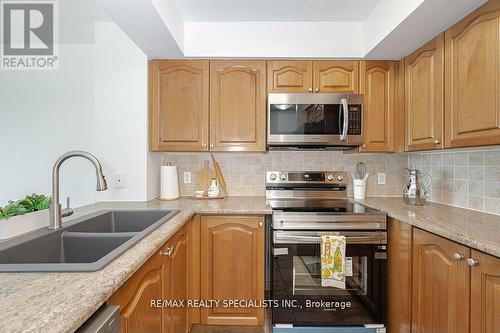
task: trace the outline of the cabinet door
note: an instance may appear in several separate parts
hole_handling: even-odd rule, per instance
[[[411,277],[412,243],[412,228],[409,224],[390,218],[388,224],[388,247],[387,252],[388,256],[387,261],[388,267],[387,280],[388,286],[387,311],[387,324],[389,333],[411,333]]]
[[[210,150],[215,151],[265,151],[266,133],[266,61],[210,61],[211,74],[210,79],[210,130]]]
[[[369,152],[394,152],[394,114],[395,92],[395,64],[391,61],[360,61],[360,93],[364,94],[363,126],[364,130],[364,144],[359,150]]]
[[[446,239],[414,228],[413,233],[412,318],[412,333],[464,333],[469,332],[469,303],[470,281],[470,269],[465,260],[470,254],[470,249]],[[458,260],[454,259],[455,254],[461,255],[464,259]]]
[[[444,74],[444,57],[443,34],[428,43],[405,58],[406,88],[405,96],[406,104],[406,121],[407,137],[406,142],[408,151],[428,150],[442,148],[443,134],[444,92],[443,76]]]
[[[471,332],[476,333],[496,333],[500,332],[500,259],[472,249],[471,258],[477,260],[478,264],[471,268]]]
[[[201,299],[226,300],[263,300],[264,296],[264,217],[218,216],[203,216],[201,222]],[[220,307],[205,308],[201,310],[201,324],[228,325],[263,325],[264,309],[260,308],[223,307],[222,302]]]
[[[164,281],[165,299],[180,301],[187,301],[188,297],[189,281],[188,277],[191,275],[191,268],[188,261],[189,241],[188,224],[186,224],[170,239],[162,249],[163,253],[167,253],[166,260],[164,267],[165,277]],[[188,307],[178,307],[166,308],[164,311],[164,333],[184,333],[188,332],[189,325],[188,318]]]
[[[267,61],[267,77],[268,75],[267,83],[269,92],[281,92],[298,93],[311,92],[313,91],[312,80],[312,61]]]
[[[500,35],[500,1],[487,1],[487,3],[445,32],[446,58],[446,148],[500,144]]]
[[[154,60],[149,63],[149,76],[150,83],[149,87],[150,119],[150,150],[155,151],[208,151],[209,86],[209,61],[186,61]]]
[[[108,301],[109,304],[120,306],[121,332],[126,333],[139,333],[162,332],[163,310],[160,308],[155,308],[151,306],[151,300],[159,300],[163,299],[163,271],[164,259],[159,253],[155,253],[133,276],[112,295]]]
[[[333,61],[314,61],[313,66],[314,92],[326,93],[333,92],[343,92],[356,93],[359,91],[358,82],[358,68],[359,64],[358,61],[348,61],[337,60]]]

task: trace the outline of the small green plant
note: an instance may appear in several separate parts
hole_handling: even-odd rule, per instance
[[[43,195],[39,195],[34,193],[32,195],[28,195],[23,199],[16,201],[9,201],[8,205],[2,208],[0,206],[0,220],[10,218],[16,216],[23,215],[27,213],[43,210],[49,208],[51,204],[51,197]]]

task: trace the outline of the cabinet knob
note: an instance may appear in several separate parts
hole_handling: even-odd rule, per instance
[[[203,143],[201,146],[204,148],[208,147],[207,146],[207,144]]]
[[[454,252],[453,257],[456,261],[460,261],[464,259],[464,256],[462,254],[458,253],[455,253]]]
[[[311,93],[313,92],[313,89],[312,88],[308,88],[308,92]]]
[[[480,263],[478,261],[472,258],[468,258],[467,260],[467,264],[472,267],[476,266]]]
[[[172,253],[174,248],[172,245],[171,247],[167,247],[167,250],[165,251],[166,252],[160,251],[160,255],[165,256],[171,257],[172,255]]]
[[[215,145],[214,144],[210,144],[210,148],[214,148]]]
[[[435,139],[434,142],[434,144],[440,144],[441,142],[441,140],[437,139]]]
[[[260,227],[264,226],[263,225],[263,222],[259,222],[258,225]]]
[[[315,92],[319,92],[321,90],[319,88],[315,88]]]

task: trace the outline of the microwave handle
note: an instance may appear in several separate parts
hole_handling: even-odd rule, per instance
[[[353,243],[370,244],[382,242],[386,242],[386,234],[372,234],[371,235],[361,236],[347,236],[346,239],[347,243]],[[276,240],[289,240],[294,241],[297,243],[321,243],[321,236],[312,236],[296,235],[278,234],[274,236]]]
[[[349,123],[348,110],[347,98],[342,98],[341,101],[343,116],[343,128],[340,140],[344,141],[347,139]]]

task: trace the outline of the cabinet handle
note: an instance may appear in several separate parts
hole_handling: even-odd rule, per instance
[[[477,260],[472,258],[468,258],[467,260],[467,264],[472,267],[476,266],[480,263]]]
[[[258,225],[260,227],[264,226],[263,225],[263,222],[259,222]]]
[[[167,247],[167,250],[164,252],[160,250],[160,255],[165,256],[171,257],[172,255],[172,253],[174,248],[172,245],[171,247]]]
[[[319,88],[315,88],[315,91],[316,93],[320,91],[320,89]]]
[[[435,139],[434,142],[434,144],[439,144],[442,142],[438,139]]]
[[[458,253],[455,253],[454,252],[453,257],[456,261],[460,261],[464,259],[464,256],[462,254]]]
[[[313,89],[311,88],[309,88],[308,91],[310,93],[312,93]]]

